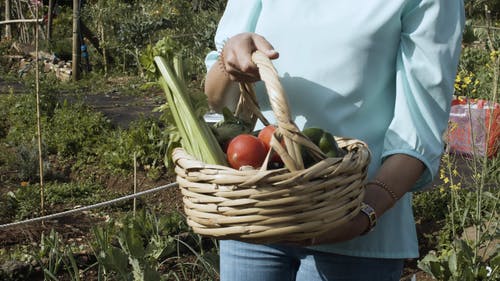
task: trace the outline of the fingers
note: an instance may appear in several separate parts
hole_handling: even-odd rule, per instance
[[[254,37],[254,44],[256,48],[256,50],[258,50],[262,52],[267,55],[269,59],[277,59],[279,56],[279,54],[269,42],[263,37],[259,35],[255,34]]]
[[[232,52],[225,57],[225,68],[231,79],[235,81],[246,82],[254,82],[260,80],[260,77],[257,66],[255,65],[251,59],[251,56],[249,56],[244,53],[238,53]]]
[[[341,226],[340,228],[318,234],[314,237],[307,239],[302,240],[284,241],[280,241],[279,244],[301,247],[315,246],[316,245],[337,243],[340,242],[347,241],[359,236],[366,228],[366,216],[360,213],[355,217]]]
[[[281,244],[293,246],[297,246],[304,247],[313,246],[318,244],[315,237],[311,238],[302,240],[294,241],[283,241],[279,243]]]
[[[228,75],[231,80],[241,82],[255,82],[260,80],[258,68],[252,60],[251,55],[257,50],[261,51],[271,59],[276,59],[280,55],[274,49],[272,45],[262,36],[252,33],[241,33],[230,38],[226,43],[221,53],[221,62],[223,69]]]

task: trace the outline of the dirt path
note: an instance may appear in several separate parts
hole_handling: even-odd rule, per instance
[[[106,93],[94,93],[80,94],[63,93],[62,99],[74,100],[81,99],[88,105],[97,111],[101,112],[115,125],[126,129],[132,121],[137,120],[141,117],[156,116],[160,115],[152,110],[163,103],[163,93],[159,91],[151,91],[142,96],[123,93],[117,90],[114,90]],[[26,94],[27,90],[22,83],[14,81],[8,81],[0,77],[0,94],[7,94],[11,93],[18,94]]]
[[[103,94],[88,94],[83,96],[84,102],[96,110],[102,112],[105,116],[111,120],[112,124],[126,129],[132,121],[137,120],[141,117],[150,117],[148,116],[158,117],[159,113],[152,111],[157,107],[163,103],[163,93],[154,91],[142,96],[132,95],[128,95],[121,93],[118,90]]]

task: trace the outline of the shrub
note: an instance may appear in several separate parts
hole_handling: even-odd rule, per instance
[[[50,125],[46,129],[47,133],[46,138],[47,145],[50,152],[63,157],[85,158],[96,154],[96,149],[105,139],[108,132],[111,128],[109,121],[103,114],[92,110],[87,106],[82,103],[72,103],[65,102],[54,110],[54,115],[50,120]]]
[[[118,172],[132,171],[134,165],[134,154],[138,167],[151,173],[150,175],[154,178],[164,169],[164,158],[167,152],[169,137],[168,133],[158,121],[154,118],[147,118],[143,117],[131,123],[128,129],[119,129],[113,132],[111,137],[106,140],[108,141],[97,149],[102,157],[101,162],[107,169]]]

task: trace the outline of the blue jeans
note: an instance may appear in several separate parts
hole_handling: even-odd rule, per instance
[[[220,281],[227,281],[317,281],[321,280],[364,281],[399,281],[402,273],[404,263],[404,259],[388,259],[353,257],[316,251],[307,248],[281,245],[258,245],[229,240],[220,241]]]

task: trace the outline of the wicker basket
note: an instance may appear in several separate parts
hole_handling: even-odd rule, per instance
[[[252,57],[259,69],[260,75],[265,84],[274,114],[277,120],[277,128],[270,145],[283,159],[286,168],[266,170],[266,162],[262,169],[236,170],[226,166],[205,164],[187,153],[181,148],[174,149],[173,156],[178,182],[182,192],[184,208],[188,223],[195,233],[220,239],[232,239],[256,243],[269,243],[281,241],[296,241],[313,238],[323,233],[337,228],[358,214],[364,193],[364,187],[370,155],[367,145],[359,140],[335,137],[339,146],[348,152],[341,158],[327,158],[316,145],[303,135],[291,119],[287,100],[271,61],[260,52],[255,52]],[[247,114],[248,118],[260,117],[254,98],[248,91],[251,87],[245,85],[242,97],[246,97],[246,103],[242,102],[253,114]],[[304,169],[300,152],[301,146],[323,159],[310,167]],[[284,139],[287,148],[280,146],[280,138]]]

